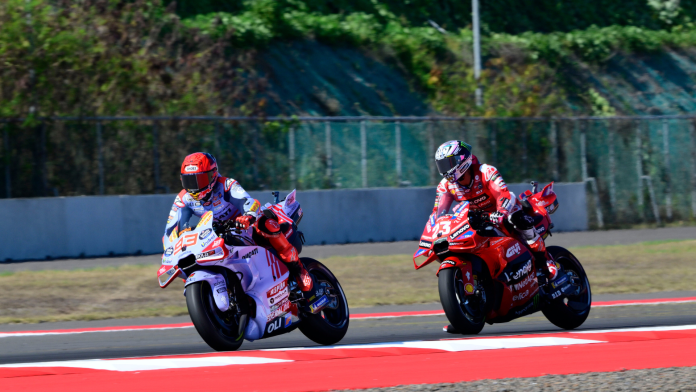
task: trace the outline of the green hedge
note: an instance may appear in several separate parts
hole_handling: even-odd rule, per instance
[[[480,6],[483,27],[485,31],[512,34],[519,34],[525,32],[564,32],[586,29],[594,25],[599,27],[618,26],[634,26],[652,29],[658,29],[685,23],[696,18],[696,0],[667,1],[661,0],[484,0]],[[451,31],[471,24],[471,1],[449,0],[433,1],[429,0],[280,0],[276,2],[283,13],[297,11],[327,15],[347,15],[353,13],[363,13],[379,17],[386,12],[413,26],[425,26],[430,18]],[[177,0],[177,13],[185,18],[216,12],[242,13],[257,6],[266,0]],[[668,4],[678,4],[677,13],[671,13]]]

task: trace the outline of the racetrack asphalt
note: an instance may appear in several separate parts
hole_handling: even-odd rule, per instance
[[[83,359],[98,359],[200,353],[212,352],[193,328],[129,331],[59,335],[0,337],[0,364]],[[352,344],[443,339],[461,336],[446,334],[441,328],[448,323],[444,316],[380,319],[353,319],[347,335],[339,344]],[[625,306],[593,309],[588,319],[579,330],[696,324],[696,303],[641,306]],[[625,244],[652,241],[688,239],[696,238],[696,227],[640,230],[623,230],[556,234],[547,240],[548,245],[579,246]],[[99,266],[113,266],[127,264],[160,264],[160,255],[25,262],[0,264],[0,271],[91,268]],[[28,331],[164,324],[190,323],[189,316],[181,317],[102,320],[97,321],[30,324],[0,325],[0,332]],[[408,242],[338,245],[307,247],[301,254],[319,259],[336,255],[382,255],[411,253],[416,246],[415,242]],[[562,331],[545,319],[542,313],[538,313],[504,324],[486,325],[479,336],[492,336],[557,332]],[[241,349],[250,350],[317,346],[296,330],[288,334],[253,342],[245,342]],[[638,299],[696,297],[696,291],[685,292],[609,295],[595,295],[593,301],[634,300]],[[442,309],[439,303],[430,304],[352,309],[352,313],[377,313]]]
[[[2,337],[0,341],[0,364],[87,359],[100,359],[214,352],[203,341],[194,328],[106,332],[58,335]],[[448,323],[444,316],[428,316],[379,319],[351,319],[348,334],[339,344],[357,344],[441,339],[461,337],[443,332],[442,328]],[[642,306],[625,306],[593,309],[587,321],[578,330],[680,325],[696,324],[696,303],[685,303]],[[0,332],[19,331],[30,331],[144,325],[190,323],[189,317],[105,320],[86,322],[69,322],[0,326]],[[486,325],[479,336],[493,336],[558,332],[563,331],[546,320],[542,313],[538,313],[504,324]],[[317,345],[305,337],[298,329],[287,334],[243,344],[241,350],[254,350],[276,348],[310,347]],[[662,293],[623,295],[596,295],[593,301],[610,301],[628,299],[691,297],[696,296],[696,292]],[[439,303],[430,304],[353,309],[352,314],[442,309]]]
[[[567,247],[628,244],[650,241],[658,241],[696,239],[696,226],[649,229],[573,232],[557,233],[546,239],[546,244]],[[148,265],[161,265],[161,254],[153,255],[109,257],[93,258],[0,262],[0,272],[11,271],[56,269],[57,270],[67,270],[84,268],[109,267],[131,264]],[[301,256],[319,259],[338,256],[411,254],[418,248],[417,241],[403,241],[399,242],[366,243],[314,246],[304,246]]]

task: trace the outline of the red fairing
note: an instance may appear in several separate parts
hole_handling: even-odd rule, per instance
[[[471,284],[470,290],[465,290],[464,295],[470,295],[478,291],[477,278],[473,275],[477,268],[485,268],[492,279],[498,282],[493,286],[501,288],[499,306],[486,314],[486,320],[492,322],[504,322],[529,313],[529,309],[537,309],[539,288],[534,260],[526,242],[516,231],[511,232],[502,224],[496,228],[498,235],[489,231],[484,235],[477,232],[484,227],[472,228],[469,219],[469,214],[479,209],[482,201],[474,200],[477,204],[465,201],[471,199],[471,192],[479,187],[477,182],[472,190],[460,197],[448,190],[447,194],[458,200],[465,200],[453,209],[453,214],[437,215],[437,210],[432,214],[426,224],[421,237],[418,250],[414,254],[414,268],[419,269],[437,260],[441,262],[438,272],[450,268],[461,268],[464,276],[462,280],[463,285]],[[511,196],[504,182],[494,167],[481,164],[482,171],[477,171],[483,194],[497,197],[494,204],[492,199],[486,212],[502,208],[497,203],[502,198]],[[537,232],[544,235],[548,232],[551,222],[547,208],[558,204],[551,184],[536,194],[525,192],[521,197],[529,199],[536,213],[542,217],[536,228]],[[475,267],[471,260],[482,260],[484,264]],[[426,258],[420,265],[416,259],[422,257]],[[440,190],[447,184],[441,184]]]

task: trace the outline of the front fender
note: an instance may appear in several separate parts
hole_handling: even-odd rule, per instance
[[[466,294],[473,294],[475,289],[474,290],[473,267],[471,261],[463,261],[455,257],[447,257],[441,264],[436,274],[439,278],[440,271],[450,268],[459,268],[462,272],[462,276],[464,288]]]
[[[229,298],[225,278],[221,274],[203,269],[194,272],[190,275],[185,282],[185,288],[191,284],[202,281],[206,281],[210,286],[216,305],[220,311],[225,312],[229,309]]]

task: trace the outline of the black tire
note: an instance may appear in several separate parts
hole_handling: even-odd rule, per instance
[[[319,344],[326,345],[332,345],[341,341],[347,332],[349,324],[349,310],[347,301],[341,285],[331,271],[320,262],[310,258],[301,258],[301,261],[309,272],[313,275],[316,284],[329,288],[332,294],[331,305],[326,307],[319,314],[303,314],[299,329],[309,339]]]
[[[554,246],[546,248],[557,263],[561,265],[561,270],[567,273],[572,283],[576,288],[574,294],[561,296],[553,301],[542,309],[543,314],[550,322],[559,327],[567,330],[571,330],[576,328],[583,324],[589,315],[591,307],[592,298],[590,285],[586,274],[582,266],[575,256],[571,252],[561,247]]]
[[[244,340],[244,333],[248,319],[246,312],[241,312],[231,309],[223,313],[217,307],[212,296],[212,291],[209,283],[201,280],[186,287],[186,301],[190,317],[198,333],[209,346],[217,351],[235,351],[241,346]],[[239,308],[245,311],[248,307],[245,296],[238,282],[237,281],[233,293],[242,297]]]
[[[465,296],[462,274],[460,268],[447,268],[439,272],[438,280],[438,284],[440,300],[446,315],[451,324],[459,333],[466,334],[477,334],[483,329],[485,322],[485,302],[470,300],[471,296]]]

